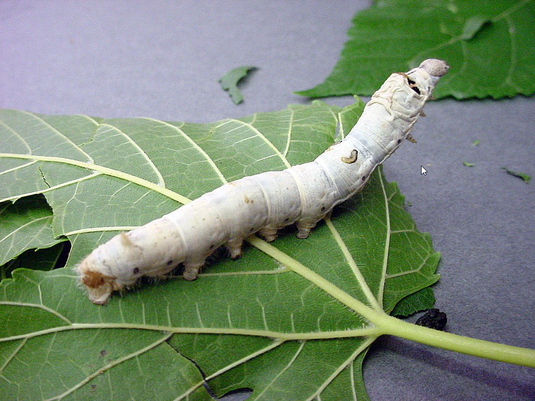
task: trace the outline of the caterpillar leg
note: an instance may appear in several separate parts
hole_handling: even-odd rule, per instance
[[[312,229],[313,227],[314,229],[315,224],[297,222],[297,225],[296,223],[298,229],[297,238],[304,239],[308,238],[309,235]]]
[[[191,281],[195,280],[198,276],[199,272],[203,266],[203,264],[200,265],[196,263],[194,264],[184,264],[184,267],[183,278],[189,281]]]
[[[231,259],[235,260],[241,257],[242,251],[243,240],[241,239],[233,239],[235,240],[230,240],[226,243],[226,247],[230,254]]]
[[[277,238],[277,234],[278,232],[277,228],[271,227],[265,227],[259,230],[259,234],[263,237],[264,237],[267,242],[271,242],[275,240]]]

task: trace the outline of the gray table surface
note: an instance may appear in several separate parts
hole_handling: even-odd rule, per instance
[[[48,114],[86,114],[103,117],[125,117],[144,116],[173,121],[207,122],[285,108],[288,104],[310,102],[292,92],[313,87],[329,74],[337,59],[355,11],[369,7],[371,1],[285,1],[281,0],[173,1],[65,1],[0,0],[0,108],[13,108]],[[439,269],[442,279],[435,287],[438,308],[447,312],[449,332],[535,349],[535,181],[528,185],[499,169],[503,166],[535,176],[534,98],[519,97],[499,101],[485,100],[456,101],[449,98],[426,105],[427,117],[420,120],[413,132],[419,144],[406,143],[384,166],[387,179],[398,182],[401,191],[412,204],[411,213],[419,229],[430,233],[442,258]],[[428,347],[389,336],[375,343],[365,363],[365,379],[371,400],[535,400],[535,370],[480,359]],[[231,68],[244,65],[259,66],[243,87],[245,102],[236,107],[219,87],[218,79]],[[353,101],[350,97],[326,99],[330,104],[347,105]],[[420,176],[420,165],[427,166],[428,176]],[[463,167],[462,161],[476,163],[474,168]],[[232,400],[245,399],[243,394],[227,398]],[[481,141],[478,147],[470,145],[475,138]]]

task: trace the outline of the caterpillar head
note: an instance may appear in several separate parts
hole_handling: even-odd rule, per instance
[[[445,61],[437,59],[427,59],[422,62],[418,68],[425,70],[431,77],[434,81],[434,83],[441,77],[447,73],[450,67]]]
[[[404,74],[409,82],[410,87],[419,94],[425,94],[426,97],[430,97],[433,90],[438,80],[447,73],[450,67],[445,61],[437,59],[426,59],[421,63],[419,67],[413,69]]]
[[[449,66],[443,60],[429,59],[422,62],[420,66],[407,72],[396,73],[392,74],[372,97],[366,106],[365,111],[355,126],[358,136],[358,140],[369,153],[374,163],[379,164],[384,162],[402,144],[405,139],[415,142],[410,133],[412,127],[423,112],[423,108],[426,102],[431,96],[436,83],[448,70]]]

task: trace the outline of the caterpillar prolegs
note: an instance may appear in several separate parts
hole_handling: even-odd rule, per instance
[[[82,261],[77,270],[92,302],[96,304],[106,304],[113,291],[119,291],[132,285],[142,276],[163,277],[181,263],[184,267],[184,279],[194,280],[207,257],[221,245],[226,245],[232,258],[240,257],[243,240],[253,234],[258,233],[268,241],[275,240],[278,229],[296,223],[299,238],[306,238],[313,227],[337,205],[351,197],[361,190],[376,167],[387,159],[400,145],[404,139],[414,140],[409,134],[439,78],[446,73],[449,67],[443,60],[427,59],[418,67],[407,72],[392,74],[368,102],[357,124],[341,142],[334,144],[312,162],[294,166],[283,171],[267,172],[243,178],[220,187],[171,213],[127,233],[121,233],[96,249]]]

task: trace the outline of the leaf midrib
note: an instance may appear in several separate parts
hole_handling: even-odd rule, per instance
[[[33,155],[9,153],[0,153],[0,158],[7,158],[31,160],[71,165],[91,171],[95,171],[101,174],[117,178],[130,182],[166,196],[173,200],[183,204],[190,203],[190,199],[179,194],[160,185],[134,175],[110,168],[99,165],[61,157]],[[67,184],[70,184],[98,176],[95,174],[71,181]],[[60,186],[64,186],[64,182],[58,186],[41,191],[38,193],[48,192],[55,189]],[[17,195],[18,198],[26,195]]]
[[[71,324],[7,337],[0,339],[0,343],[5,342],[32,338],[66,331],[85,330],[112,330],[123,329],[162,332],[166,332],[176,334],[215,334],[236,335],[271,338],[283,341],[296,341],[317,340],[370,337],[377,337],[384,333],[380,329],[370,326],[362,328],[346,330],[298,332],[293,333],[264,330],[218,327],[183,327],[145,324],[141,323],[71,323]],[[6,303],[0,302],[0,306]]]

